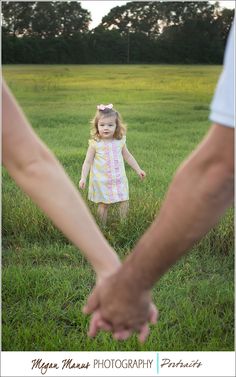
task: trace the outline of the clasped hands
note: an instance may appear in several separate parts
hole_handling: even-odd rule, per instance
[[[150,291],[146,291],[141,289],[127,279],[121,267],[113,274],[103,279],[97,283],[92,293],[91,293],[82,311],[86,314],[92,314],[88,334],[90,337],[94,337],[100,330],[111,331],[115,340],[125,340],[134,332],[138,333],[139,341],[143,343],[147,339],[149,332],[149,327],[148,322],[155,324],[158,318],[158,311],[153,303],[152,304]]]

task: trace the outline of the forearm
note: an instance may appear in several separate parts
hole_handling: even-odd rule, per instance
[[[125,157],[125,160],[132,169],[138,173],[141,169],[139,165],[135,159],[132,155],[128,155],[130,156]]]
[[[206,164],[199,156],[207,146],[206,144],[204,148],[200,148],[197,157],[194,153],[190,158],[178,171],[170,187],[163,205],[158,216],[152,225],[140,240],[131,255],[124,264],[124,270],[128,278],[134,289],[150,289],[154,284],[162,275],[172,265],[213,227],[218,221],[220,217],[233,200],[234,184],[233,169],[227,170],[221,162],[214,162],[210,161]]]
[[[86,181],[88,174],[90,170],[91,164],[88,162],[86,161],[83,163],[81,175],[81,179],[84,179]]]

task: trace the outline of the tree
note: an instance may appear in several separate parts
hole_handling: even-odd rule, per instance
[[[31,23],[32,19],[34,2],[2,2],[2,14],[3,32],[10,35],[16,36],[21,35],[30,34],[31,30]]]
[[[103,17],[102,22],[103,27],[109,30],[113,29],[118,30],[121,34],[126,35],[129,33],[143,33],[150,37],[158,36],[160,29],[158,21],[158,2],[148,1],[150,2],[139,1],[137,2],[130,2],[125,5],[116,7],[112,9],[107,16]]]
[[[137,1],[135,2],[129,2],[125,5],[113,8],[102,20],[102,25],[107,29],[117,29],[121,34],[134,33],[143,33],[149,37],[154,38],[158,37],[161,33],[164,27],[174,25],[181,25],[191,19],[202,19],[213,20],[217,4],[210,4],[209,1],[183,1],[179,2],[163,1],[164,2],[156,1]]]
[[[39,36],[43,38],[65,36],[71,36],[75,33],[83,33],[88,32],[89,21],[91,21],[90,12],[82,8],[80,3],[76,1],[69,2],[49,1],[39,2],[3,2],[2,6],[3,22],[3,32],[12,35],[27,35],[31,34]]]
[[[90,13],[86,10],[81,7],[80,3],[75,1],[71,2],[37,2],[35,8],[32,26],[33,32],[40,36],[44,38],[48,37],[71,36],[76,33],[80,33],[88,31],[89,22],[91,21]]]
[[[229,9],[225,8],[224,9],[219,11],[218,16],[215,21],[216,25],[217,23],[218,30],[223,41],[224,45],[225,45],[230,28],[230,27],[232,24],[234,17],[234,13],[235,13],[233,9]]]
[[[158,40],[159,50],[161,56],[166,62],[179,63],[212,63],[221,64],[226,40],[233,16],[231,12],[226,14],[219,8],[217,2],[214,6],[205,2],[193,4],[193,2],[187,3],[182,1],[180,9],[171,3],[167,4],[169,8],[168,14],[172,13],[172,19],[167,26],[163,28],[163,31]]]
[[[88,41],[88,49],[90,56],[91,61],[94,63],[125,63],[127,58],[126,43],[125,39],[123,38],[117,30],[110,30],[112,31],[107,30],[101,25],[96,28],[93,31],[89,36]]]
[[[66,36],[71,36],[76,33],[84,33],[88,32],[89,22],[91,21],[90,12],[82,8],[80,3],[74,1],[71,2],[56,2],[55,5],[56,18],[58,19],[60,25],[59,34]]]
[[[55,4],[57,3],[50,1],[52,2],[37,2],[35,3],[34,12],[32,19],[32,32],[35,36],[39,36],[42,38],[48,38],[57,36],[59,32],[60,28],[60,23],[58,19],[58,17],[56,17],[55,8]]]
[[[102,23],[96,28],[90,32],[88,28],[91,19],[88,11],[83,9],[77,1],[67,1],[9,2],[3,1],[2,6],[2,17],[3,21],[2,34],[2,55],[3,63],[123,63],[192,63],[206,63],[221,64],[226,40],[234,14],[233,10],[221,9],[218,3],[212,4],[207,1],[134,1],[113,9],[102,19]]]
[[[207,1],[187,1],[175,2],[167,1],[159,4],[159,12],[162,20],[165,26],[176,25],[181,25],[190,20],[197,19],[201,19],[201,20],[205,19],[212,20],[214,17],[216,9],[220,6],[217,4],[212,4]]]

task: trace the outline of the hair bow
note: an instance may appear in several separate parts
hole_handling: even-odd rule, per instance
[[[112,109],[113,108],[113,104],[109,104],[107,105],[99,104],[101,105],[97,105],[97,109],[102,111],[106,109]]]

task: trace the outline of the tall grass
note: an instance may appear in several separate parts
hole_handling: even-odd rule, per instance
[[[12,351],[23,350],[170,350],[182,350],[213,351],[234,349],[234,321],[233,302],[234,298],[233,209],[229,209],[218,225],[197,245],[168,272],[154,288],[153,299],[160,311],[159,325],[153,327],[148,341],[143,345],[139,344],[135,335],[125,342],[114,342],[110,334],[100,333],[96,339],[90,339],[86,336],[89,320],[80,311],[95,282],[94,274],[82,254],[61,234],[32,202],[20,190],[3,169],[3,192],[2,196],[3,212],[3,272],[2,289],[3,309],[2,316],[3,326],[2,335],[3,349]],[[24,110],[37,133],[53,151],[77,187],[89,137],[89,121],[93,117],[97,103],[113,103],[128,125],[127,143],[129,149],[147,173],[147,179],[141,183],[132,170],[127,166],[130,191],[130,212],[126,223],[119,223],[116,205],[110,210],[108,225],[101,230],[122,259],[128,254],[141,235],[148,227],[159,210],[168,186],[177,167],[198,143],[209,128],[208,108],[221,68],[217,66],[109,66],[3,66],[5,78]],[[87,203],[96,219],[96,205]],[[87,191],[80,193],[87,202]]]

